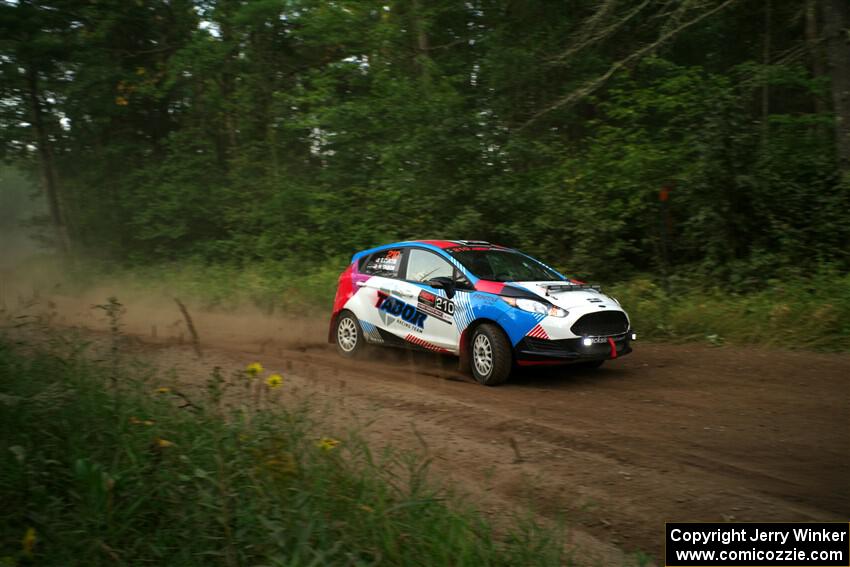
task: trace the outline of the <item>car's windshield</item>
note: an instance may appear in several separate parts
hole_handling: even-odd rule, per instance
[[[534,281],[563,280],[562,276],[525,255],[509,250],[492,249],[449,251],[457,260],[476,276],[483,279],[502,282],[515,281]]]

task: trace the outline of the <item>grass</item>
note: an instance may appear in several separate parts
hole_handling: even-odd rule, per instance
[[[338,444],[315,418],[306,402],[285,409],[273,401],[287,387],[268,388],[264,371],[226,376],[217,370],[210,374],[203,399],[192,399],[179,392],[159,389],[161,376],[148,366],[130,363],[117,346],[97,357],[82,339],[48,333],[27,344],[0,336],[0,507],[0,565],[272,565],[565,565],[562,543],[554,533],[520,521],[497,531],[473,510],[429,482],[427,461],[391,449],[376,455],[353,434],[343,435]],[[115,322],[121,313],[113,308]]]
[[[630,315],[633,326],[642,337],[663,340],[706,342],[718,346],[724,344],[747,344],[799,349],[834,351],[850,351],[850,275],[825,272],[811,276],[769,281],[763,288],[744,293],[735,293],[715,288],[704,288],[685,283],[673,283],[669,293],[655,280],[640,278],[609,287],[606,291],[617,297]]]

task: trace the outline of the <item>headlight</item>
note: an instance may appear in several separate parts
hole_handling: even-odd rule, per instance
[[[568,311],[562,309],[542,302],[531,299],[522,298],[502,297],[505,302],[524,311],[558,317],[562,318],[568,316]]]
[[[515,300],[515,306],[525,311],[536,313],[547,314],[548,312],[548,307],[542,303],[534,300],[520,298]]]

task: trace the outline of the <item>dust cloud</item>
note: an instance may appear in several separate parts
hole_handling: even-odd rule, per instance
[[[184,303],[200,340],[201,346],[273,353],[280,349],[294,350],[325,349],[327,342],[328,320],[318,315],[311,317],[301,316],[269,315],[250,305],[241,306],[224,312],[204,309],[189,298],[130,289],[130,285],[119,281],[105,281],[83,289],[74,289],[54,267],[40,264],[37,269],[0,274],[0,309],[4,308],[10,316],[26,315],[47,317],[55,325],[105,332],[109,327],[109,321],[103,309],[96,307],[106,303],[111,296],[115,298],[124,306],[120,321],[124,332],[149,342],[176,343],[188,343],[193,340],[188,325],[175,299]]]
[[[45,215],[46,208],[43,199],[30,179],[20,172],[12,168],[0,166],[0,273],[12,271],[45,251],[34,236],[38,231],[29,225]]]
[[[95,308],[114,296],[125,308],[121,321],[125,333],[153,342],[190,342],[191,338],[187,323],[172,294],[162,290],[139,290],[137,285],[120,277],[103,278],[93,283],[81,284],[79,280],[71,277],[50,249],[48,225],[43,222],[46,209],[43,198],[34,185],[22,172],[6,167],[0,167],[0,311],[9,319],[30,316],[46,318],[58,325],[100,331],[108,330],[108,321],[103,310]],[[186,305],[203,346],[274,352],[275,349],[309,349],[326,348],[328,320],[325,315],[304,316],[268,315],[252,305],[241,305],[223,312],[205,309],[190,297],[176,297]]]

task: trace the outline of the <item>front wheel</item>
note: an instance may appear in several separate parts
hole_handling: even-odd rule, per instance
[[[335,339],[337,350],[340,354],[346,357],[354,357],[365,347],[365,341],[362,330],[356,317],[350,312],[342,312],[337,320],[335,332]]]
[[[476,328],[472,336],[470,358],[472,373],[475,379],[481,384],[492,386],[504,383],[508,379],[512,365],[511,347],[504,333],[494,325],[486,323]]]

